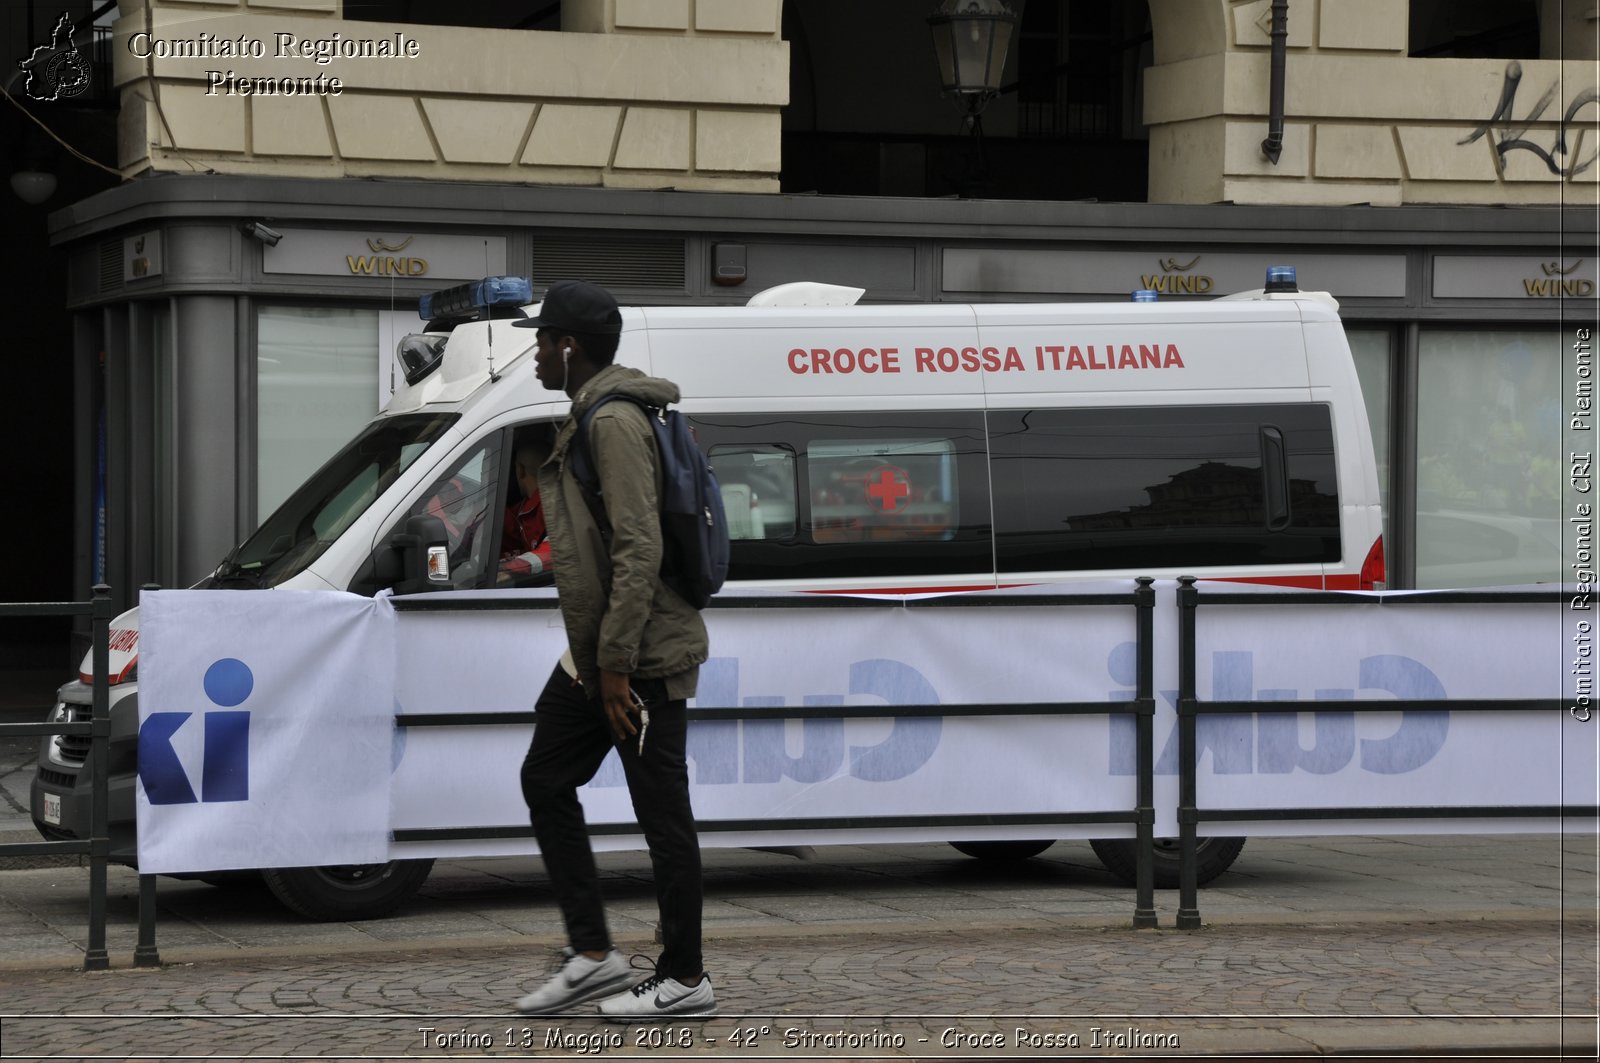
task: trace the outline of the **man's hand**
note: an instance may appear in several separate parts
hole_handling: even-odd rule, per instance
[[[630,684],[629,674],[608,671],[601,668],[599,673],[601,702],[606,721],[615,739],[619,743],[639,732],[636,722],[640,707],[634,702]]]

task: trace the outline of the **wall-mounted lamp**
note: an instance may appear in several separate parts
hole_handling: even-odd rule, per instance
[[[241,224],[240,228],[245,235],[258,241],[268,246],[275,246],[281,241],[283,234],[259,221],[249,221]]]
[[[53,195],[57,187],[57,179],[54,174],[39,170],[29,169],[15,172],[10,177],[10,184],[13,191],[22,201],[30,205],[41,205]]]

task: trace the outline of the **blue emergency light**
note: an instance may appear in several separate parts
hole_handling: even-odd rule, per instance
[[[1139,289],[1131,292],[1131,301],[1141,303],[1152,303],[1158,301],[1158,292],[1151,289]]]
[[[419,299],[419,316],[425,320],[474,318],[489,308],[499,306],[521,306],[533,302],[532,282],[529,278],[514,276],[496,276],[430,293]]]
[[[1292,293],[1298,291],[1296,266],[1275,265],[1266,267],[1264,293]]]

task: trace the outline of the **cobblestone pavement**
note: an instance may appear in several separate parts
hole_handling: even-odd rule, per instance
[[[536,1022],[513,1015],[509,1005],[545,973],[562,938],[537,861],[443,861],[421,895],[389,920],[311,925],[288,915],[263,889],[225,890],[161,879],[158,936],[164,968],[131,967],[138,879],[123,868],[111,871],[111,972],[82,972],[84,870],[64,867],[0,872],[0,1059],[326,1058],[838,1058],[871,1059],[1142,1056],[1485,1054],[1519,1058],[1595,1058],[1599,974],[1593,837],[1253,839],[1235,869],[1201,894],[1204,930],[1174,931],[1175,892],[1157,891],[1161,930],[1130,930],[1132,894],[1111,880],[1082,843],[1061,843],[1036,859],[1002,866],[967,860],[943,845],[827,847],[808,860],[744,850],[707,851],[707,952],[723,1015],[706,1023],[654,1028],[605,1026],[588,1017]],[[603,883],[620,948],[651,953],[654,904],[643,853],[602,853]]]
[[[261,1055],[324,1058],[544,1056],[634,1058],[892,1058],[1249,1054],[1509,1052],[1581,1058],[1594,1056],[1595,924],[1508,919],[1325,926],[1233,925],[1192,932],[1057,927],[1052,930],[947,929],[917,934],[810,934],[715,942],[709,952],[723,1014],[710,1022],[662,1027],[608,1026],[588,1017],[534,1021],[511,1014],[509,1004],[541,976],[554,950],[492,944],[347,955],[304,952],[92,973],[58,970],[5,972],[4,1057],[160,1058]]]

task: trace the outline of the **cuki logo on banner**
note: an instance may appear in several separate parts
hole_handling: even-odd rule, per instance
[[[199,798],[174,739],[187,748],[192,747],[195,712],[163,711],[149,713],[140,728],[138,742],[138,775],[151,805],[165,805],[204,802],[236,802],[249,800],[249,749],[250,711],[234,708],[247,701],[254,687],[254,675],[246,663],[232,657],[216,660],[205,672],[202,685],[207,699],[218,708],[201,711],[199,725],[202,733]]]

